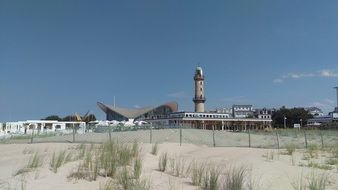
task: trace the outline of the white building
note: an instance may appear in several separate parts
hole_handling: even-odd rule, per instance
[[[275,111],[275,109],[271,109],[264,108],[260,109],[256,109],[254,113],[255,117],[259,119],[272,119],[272,115]]]
[[[216,113],[230,114],[232,116],[233,115],[233,111],[232,108],[217,108],[216,111]]]
[[[309,112],[309,114],[313,115],[315,117],[320,117],[324,116],[324,114],[322,110],[316,107],[308,107],[310,108],[305,108],[305,110]]]
[[[9,122],[2,124],[0,130],[0,134],[32,134],[33,130],[35,134],[46,133],[58,132],[63,133],[71,133],[73,130],[74,126],[78,133],[85,133],[86,127],[86,123],[84,122],[68,122],[64,121],[60,122],[59,121],[37,120],[26,120],[28,121]]]
[[[232,106],[233,112],[233,117],[236,118],[244,118],[253,117],[253,106],[251,105],[234,105]]]

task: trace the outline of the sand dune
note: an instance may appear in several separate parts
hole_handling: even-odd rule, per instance
[[[190,178],[179,177],[175,177],[169,174],[158,171],[158,160],[161,153],[167,152],[172,157],[182,158],[188,163],[194,160],[210,162],[224,168],[237,165],[251,168],[253,177],[259,185],[259,189],[274,190],[278,190],[293,189],[291,183],[297,179],[300,175],[306,176],[314,171],[317,173],[329,173],[332,183],[328,189],[334,190],[338,189],[338,185],[337,181],[338,177],[337,169],[327,170],[317,169],[297,166],[301,163],[308,162],[301,159],[305,155],[301,150],[297,150],[293,157],[282,154],[278,154],[277,150],[273,149],[241,148],[223,147],[218,147],[214,148],[201,145],[184,144],[180,146],[176,143],[165,143],[159,144],[159,152],[157,156],[150,154],[152,145],[146,143],[141,145],[142,149],[141,153],[143,161],[143,169],[142,176],[151,180],[152,189],[199,189],[195,186],[192,186]],[[57,173],[53,173],[49,168],[49,162],[54,151],[66,150],[73,151],[77,144],[57,143],[40,143],[38,144],[0,144],[0,150],[1,154],[0,159],[0,188],[21,189],[22,185],[25,189],[43,190],[47,189],[54,190],[64,189],[79,190],[86,190],[99,189],[100,184],[104,184],[108,179],[103,177],[98,177],[96,181],[76,180],[70,180],[66,178],[77,165],[79,161],[70,162],[62,166]],[[33,152],[38,152],[43,156],[44,164],[36,170],[20,175],[14,177],[13,174],[27,163]],[[317,160],[322,161],[326,158],[320,152]],[[269,154],[275,157],[271,159],[266,158]]]

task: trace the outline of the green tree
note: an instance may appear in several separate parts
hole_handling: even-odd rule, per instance
[[[48,116],[42,120],[49,120],[60,121],[63,119],[61,118],[57,115],[52,115]]]
[[[307,120],[312,118],[314,117],[310,114],[303,108],[294,108],[290,109],[283,107],[281,108],[272,114],[273,126],[279,128],[283,128],[284,126],[284,119],[286,116],[286,127],[288,128],[292,128],[294,123],[301,123],[301,119],[304,126],[307,122]]]

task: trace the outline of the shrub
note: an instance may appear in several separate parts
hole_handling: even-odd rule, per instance
[[[287,152],[285,152],[289,155],[291,155],[295,152],[296,148],[295,144],[291,143],[287,144],[286,147],[285,145],[286,149]]]
[[[333,169],[333,167],[329,165],[314,163],[316,162],[309,162],[307,166],[308,167],[316,168],[325,170],[329,170]]]
[[[317,157],[318,155],[318,150],[319,150],[316,144],[309,144],[307,149],[306,152],[309,156],[311,158]]]
[[[326,160],[326,164],[331,165],[337,165],[338,167],[338,159],[331,158],[331,159]]]

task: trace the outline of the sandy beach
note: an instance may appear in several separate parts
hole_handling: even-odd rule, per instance
[[[198,161],[211,163],[216,165],[220,168],[227,168],[237,166],[244,166],[251,171],[251,177],[258,185],[259,189],[274,190],[278,190],[293,189],[292,184],[301,176],[307,176],[312,173],[323,174],[328,174],[331,183],[328,189],[334,190],[338,189],[338,172],[337,168],[329,170],[317,169],[309,167],[300,167],[301,163],[305,163],[303,150],[297,150],[292,156],[284,154],[274,149],[240,148],[224,147],[218,147],[214,148],[201,145],[184,144],[180,145],[176,143],[163,143],[158,145],[158,154],[154,155],[150,154],[153,145],[145,143],[140,145],[143,164],[142,177],[149,179],[151,185],[151,189],[200,189],[196,186],[193,186],[189,177],[177,177],[167,172],[159,172],[158,165],[159,156],[165,152],[168,152],[169,157],[183,159],[187,165],[193,161]],[[99,189],[109,179],[100,176],[94,181],[68,179],[67,176],[76,168],[80,161],[72,161],[61,166],[56,174],[51,171],[49,165],[52,153],[63,150],[70,151],[76,151],[78,144],[62,143],[40,143],[38,144],[0,144],[0,189],[26,189],[43,190],[47,189],[54,190],[64,189],[77,190],[86,190]],[[43,159],[43,165],[35,170],[16,176],[13,175],[28,162],[34,152],[39,152]],[[316,159],[320,162],[327,156],[319,151],[319,155]]]

